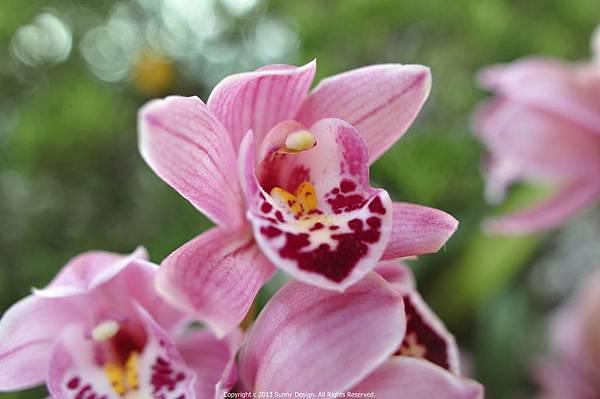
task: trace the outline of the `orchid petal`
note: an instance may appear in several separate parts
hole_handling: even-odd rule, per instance
[[[573,359],[554,359],[544,361],[537,365],[534,373],[537,381],[544,389],[544,395],[539,397],[551,399],[558,398],[581,399],[591,399],[597,397],[598,393],[598,389],[594,380],[587,377],[586,370],[582,368],[581,364]]]
[[[199,398],[210,398],[215,395],[215,387],[228,367],[235,367],[234,359],[243,337],[241,331],[235,330],[224,339],[219,341],[209,330],[197,330],[199,331],[185,332],[176,341],[176,347],[185,359],[186,363],[194,372],[196,376],[196,393]]]
[[[575,178],[600,173],[600,140],[568,119],[503,100],[493,100],[480,108],[475,117],[475,129],[494,156],[507,159],[514,163],[521,171],[529,176],[540,179],[554,179]]]
[[[42,297],[51,298],[66,297],[90,292],[91,291],[115,277],[136,260],[144,260],[149,257],[144,247],[139,247],[133,253],[128,256],[120,255],[109,252],[99,251],[93,251],[81,254],[69,261],[61,270],[51,283],[44,288],[35,290],[35,294]]]
[[[162,100],[153,100],[142,108],[139,115],[139,145],[142,156],[155,173],[170,185],[197,208],[219,225],[235,226],[243,220],[242,212],[242,197],[236,181],[236,156],[233,145],[224,127],[209,111],[202,101],[196,97],[189,98],[172,96]]]
[[[156,285],[160,294],[175,307],[185,311],[207,323],[219,337],[224,336],[243,320],[261,286],[273,275],[274,267],[262,255],[254,243],[250,234],[243,231],[239,232],[226,230],[221,228],[213,228],[185,244],[167,257],[163,262],[157,276]]]
[[[377,399],[395,399],[399,398],[406,399],[483,399],[484,395],[483,387],[475,382],[455,375],[429,362],[409,357],[394,357],[388,361],[351,390],[353,392],[374,392]]]
[[[491,233],[529,233],[551,228],[558,226],[566,220],[590,206],[596,202],[600,196],[600,185],[598,181],[593,179],[589,180],[579,180],[568,184],[561,188],[559,192],[550,198],[529,208],[515,213],[494,218],[487,220],[484,224],[484,229]]]
[[[397,348],[404,334],[405,322],[402,301],[399,294],[381,278],[374,273],[370,273],[362,280],[343,293],[329,291],[295,281],[288,283],[273,296],[256,321],[240,354],[240,376],[244,388],[255,392],[264,391],[295,392],[341,391],[352,387],[386,360]]]
[[[485,88],[495,91],[502,96],[526,106],[551,112],[568,120],[573,124],[585,129],[588,134],[600,135],[600,78],[585,78],[579,72],[576,65],[572,65],[561,61],[547,58],[527,58],[508,65],[497,65],[485,68],[480,72],[479,77],[480,84]]]
[[[411,356],[420,358],[431,362],[455,374],[459,374],[459,356],[458,347],[453,336],[446,328],[443,323],[428,306],[416,289],[414,279],[410,268],[396,261],[379,262],[374,270],[394,286],[403,296],[407,320],[406,335],[397,355],[401,356]]]
[[[306,95],[314,77],[317,62],[313,61],[301,67],[279,66],[273,66],[252,72],[238,74],[227,77],[214,88],[207,102],[209,110],[219,119],[228,130],[235,148],[237,149],[243,137],[249,130],[253,130],[259,143],[267,132],[278,123],[294,117]]]
[[[397,258],[413,256],[436,252],[441,249],[456,230],[458,226],[458,221],[450,215],[440,210],[419,205],[404,203],[393,203],[393,219],[392,232],[386,248],[381,259]]]
[[[297,119],[308,127],[323,118],[340,118],[354,126],[366,141],[371,164],[405,133],[419,112],[429,93],[431,85],[431,76],[428,68],[418,65],[385,64],[365,67],[350,71],[322,80],[307,98],[298,114]]]
[[[117,276],[108,282],[91,295],[89,308],[98,308],[103,305],[107,308],[115,308],[115,303],[119,304],[118,308],[133,313],[137,313],[135,308],[137,304],[141,305],[164,330],[171,333],[177,332],[185,323],[190,321],[190,316],[178,311],[158,295],[155,289],[155,280],[158,270],[158,265],[142,260],[135,260]]]
[[[342,291],[360,279],[371,270],[379,259],[387,243],[392,222],[391,201],[386,191],[369,187],[368,166],[368,156],[364,142],[353,127],[340,119],[323,119],[308,129],[315,136],[317,144],[310,149],[299,153],[280,156],[262,148],[261,153],[266,157],[260,162],[269,164],[268,169],[273,169],[275,162],[279,175],[259,176],[262,180],[260,186],[256,180],[254,157],[254,147],[248,137],[242,144],[240,158],[242,178],[245,182],[250,209],[248,216],[253,228],[255,240],[262,251],[274,264],[299,280],[325,288]],[[281,184],[286,191],[299,186],[308,181],[316,191],[310,194],[316,199],[315,208],[300,215],[291,212],[287,204],[283,204],[263,190]],[[269,147],[278,140],[271,140],[273,135],[283,140],[284,135],[279,133],[294,129],[295,123],[284,122],[273,129],[265,141]],[[280,178],[284,175],[288,176],[287,180]]]
[[[44,382],[46,376],[50,354],[57,336],[65,326],[78,319],[79,314],[69,301],[62,299],[47,299],[34,296],[28,296],[8,309],[0,321],[0,391],[9,391],[29,388]]]
[[[48,388],[53,396],[59,398],[77,398],[95,394],[95,397],[117,398],[121,397],[110,384],[103,367],[97,363],[94,348],[94,341],[90,340],[79,326],[73,326],[64,331],[52,354],[50,361],[51,366],[48,377]],[[195,376],[193,371],[189,369],[167,334],[151,317],[143,308],[137,307],[138,314],[143,321],[146,331],[147,340],[141,353],[137,354],[138,359],[135,371],[137,375],[138,387],[131,389],[141,397],[163,397],[167,399],[174,399],[182,396],[195,398]]]

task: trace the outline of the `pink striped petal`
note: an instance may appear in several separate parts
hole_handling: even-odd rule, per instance
[[[355,385],[385,361],[397,348],[403,336],[406,322],[400,295],[380,277],[371,273],[344,293],[338,293],[295,282],[288,283],[274,295],[261,313],[249,335],[240,355],[239,364],[243,388],[254,392],[265,391],[294,392],[343,391]]]
[[[249,232],[241,231],[231,231],[220,228],[213,228],[180,247],[165,259],[157,275],[156,285],[160,294],[172,305],[197,317],[208,324],[220,338],[239,324],[244,318],[260,288],[273,274],[274,268],[255,245]]]
[[[237,180],[236,169],[237,161],[233,145],[224,127],[208,110],[202,101],[196,97],[181,97],[174,96],[161,100],[154,100],[144,106],[139,112],[139,146],[142,156],[157,175],[170,185],[202,212],[219,225],[235,226],[243,221],[242,198]]]
[[[184,358],[187,365],[193,370],[196,375],[196,394],[198,398],[210,398],[215,396],[215,387],[220,380],[227,367],[232,367],[235,369],[234,359],[243,338],[243,334],[239,330],[235,330],[222,340],[218,340],[210,331],[204,330],[197,330],[199,331],[186,332],[176,340],[176,346],[179,352]]]
[[[15,304],[5,312],[0,322],[0,391],[8,391],[25,389],[41,384],[45,381],[51,352],[57,337],[65,326],[82,316],[70,301],[63,299],[47,299],[33,296],[29,296]]]
[[[397,258],[422,255],[436,252],[443,246],[456,230],[458,226],[458,221],[450,215],[440,210],[419,205],[404,203],[393,203],[393,218],[392,233],[381,259]]]
[[[371,164],[404,134],[418,114],[429,93],[431,85],[430,71],[427,67],[415,65],[383,64],[365,67],[350,71],[322,80],[305,101],[296,119],[308,127],[323,118],[338,118],[344,120],[354,126],[366,141]]]
[[[103,309],[112,309],[130,313],[126,317],[130,319],[137,317],[136,304],[141,305],[164,330],[170,333],[177,331],[186,323],[190,321],[189,316],[178,311],[160,297],[154,288],[155,280],[158,270],[158,266],[147,261],[134,260],[114,278],[103,285],[89,295],[88,311]]]
[[[128,256],[102,251],[93,251],[81,254],[71,260],[62,268],[60,272],[52,281],[49,285],[42,289],[35,290],[35,294],[39,296],[50,298],[66,297],[90,292],[99,286],[112,279],[137,260],[144,260],[148,258],[147,252],[144,247],[139,247],[133,253]]]
[[[506,159],[517,165],[521,172],[535,178],[555,180],[585,176],[600,172],[600,139],[565,118],[523,106],[517,103],[504,100],[494,100],[481,108],[475,118],[475,128],[488,148],[495,157]]]
[[[491,233],[501,233],[505,234],[520,233],[529,233],[556,227],[583,210],[597,202],[600,198],[600,183],[597,179],[593,180],[579,180],[566,185],[556,194],[549,199],[544,201],[529,208],[509,215],[487,220],[484,225],[484,229]]]
[[[377,399],[462,399],[484,399],[484,388],[474,381],[462,378],[428,362],[419,359],[407,357],[394,357],[388,361],[351,390],[353,392],[374,392]]]
[[[63,268],[55,279],[44,289],[34,290],[35,295],[46,298],[64,298],[72,301],[89,314],[86,318],[91,318],[95,312],[113,312],[115,303],[119,304],[117,313],[133,313],[132,304],[136,302],[144,306],[164,329],[170,330],[180,326],[185,319],[185,315],[177,311],[159,297],[154,289],[154,280],[158,267],[146,260],[147,254],[143,247],[139,247],[129,256],[100,251],[87,252],[74,258]]]
[[[600,133],[600,75],[593,76],[585,71],[586,66],[570,64],[557,60],[546,58],[528,58],[506,65],[498,65],[485,68],[480,72],[479,79],[481,85],[512,101],[528,106],[550,112],[569,120],[573,124],[597,137]]]
[[[278,267],[300,280],[325,288],[342,291],[360,279],[373,268],[380,257],[388,241],[392,219],[390,197],[384,190],[370,188],[368,173],[368,157],[364,142],[353,127],[340,119],[323,119],[308,129],[316,136],[316,146],[303,152],[291,154],[277,154],[261,149],[261,154],[267,154],[261,161],[261,188],[258,192],[253,162],[241,164],[242,174],[247,181],[244,186],[255,188],[247,192],[252,196],[247,201],[251,208],[248,217],[252,225],[256,242],[266,256]],[[316,191],[317,208],[300,214],[293,212],[288,205],[270,196],[266,191],[276,186],[292,192],[304,182],[311,182]],[[278,134],[300,126],[294,122],[283,122],[272,130],[265,141],[270,147],[273,134],[283,140],[286,136]],[[245,140],[241,148],[247,155],[240,155],[240,161],[253,159],[251,143]]]
[[[406,335],[402,344],[396,356],[411,356],[426,360],[439,366],[455,374],[459,374],[459,353],[454,337],[446,328],[443,323],[428,306],[416,289],[414,279],[410,268],[397,261],[387,261],[379,263],[374,270],[393,285],[403,296],[407,321]]]
[[[301,67],[281,66],[272,66],[260,69],[254,72],[243,73],[227,77],[214,88],[207,102],[209,110],[222,122],[227,129],[232,139],[235,148],[238,148],[244,135],[251,129],[255,132],[257,142],[260,143],[268,131],[279,122],[289,119],[293,119],[306,95],[314,77],[317,62],[313,61]]]
[[[87,337],[84,329],[76,324],[65,329],[50,358],[50,367],[48,377],[48,388],[53,397],[60,398],[104,397],[116,399],[120,397],[111,385],[103,369],[103,365],[98,363],[95,348],[95,342]],[[130,390],[129,394],[134,397],[161,397],[167,399],[174,399],[182,396],[193,398],[196,375],[187,365],[168,336],[143,308],[138,306],[137,310],[144,324],[146,335],[146,342],[142,350],[138,353],[137,372],[139,383],[137,388]]]

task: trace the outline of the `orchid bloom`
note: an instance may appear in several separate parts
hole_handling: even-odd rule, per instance
[[[549,58],[527,58],[508,65],[499,65],[486,68],[480,73],[480,81],[484,88],[495,91],[496,97],[482,105],[475,114],[475,130],[490,152],[486,181],[487,198],[493,203],[502,200],[507,186],[518,179],[539,183],[549,183],[557,188],[556,194],[541,203],[511,215],[489,220],[486,225],[487,230],[503,233],[527,233],[556,227],[578,212],[596,203],[600,197],[600,28],[595,35],[594,41],[595,61],[571,63]]]
[[[0,322],[0,391],[10,391],[23,389],[46,383],[52,397],[56,399],[84,398],[89,399],[129,398],[214,398],[216,386],[222,375],[229,379],[233,369],[233,357],[241,340],[240,332],[236,331],[223,340],[217,340],[209,330],[183,330],[187,318],[158,297],[153,288],[157,267],[145,260],[146,254],[144,248],[140,248],[128,257],[106,252],[87,252],[71,260],[48,286],[19,301],[6,312]]]
[[[375,65],[344,73],[324,80],[308,94],[317,67],[314,61],[300,67],[276,65],[228,77],[216,86],[206,104],[196,97],[173,97],[152,101],[139,112],[139,146],[143,158],[157,174],[218,225],[182,246],[165,259],[157,277],[157,287],[167,300],[203,320],[220,336],[238,325],[247,312],[258,290],[273,275],[275,265],[300,281],[326,289],[343,291],[368,273],[380,259],[419,255],[437,251],[457,228],[457,221],[443,211],[406,203],[392,203],[386,190],[371,188],[367,168],[403,135],[418,113],[430,90],[430,74],[428,68],[416,65]]]
[[[572,299],[568,303],[558,310],[551,323],[551,355],[540,363],[537,370],[538,378],[544,390],[541,397],[546,399],[595,399],[600,397],[600,269],[587,278],[583,283]]]
[[[483,388],[477,383],[458,376],[458,352],[453,338],[416,292],[409,269],[391,261],[380,263],[376,269],[392,283],[387,282],[375,272],[371,272],[343,293],[326,290],[296,281],[289,282],[273,296],[255,322],[239,355],[239,392],[293,392],[305,393],[334,392],[373,393],[377,399],[470,399],[483,398]]]

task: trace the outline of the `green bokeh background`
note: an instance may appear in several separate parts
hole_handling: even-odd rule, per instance
[[[481,235],[479,222],[493,211],[483,202],[479,164],[483,151],[470,132],[470,114],[477,102],[486,95],[475,86],[474,75],[481,66],[539,53],[573,59],[589,57],[589,36],[600,19],[600,3],[596,0],[513,0],[327,1],[308,0],[302,1],[262,1],[245,15],[228,18],[228,42],[244,41],[248,31],[263,17],[271,16],[285,22],[297,35],[293,51],[273,62],[300,64],[318,58],[318,79],[363,65],[388,62],[417,63],[431,66],[434,84],[429,100],[411,130],[371,168],[373,185],[385,187],[395,200],[414,202],[446,210],[460,220],[460,229],[441,252],[413,262],[422,292],[468,353],[474,376],[486,385],[488,398],[527,398],[533,389],[528,368],[529,360],[544,348],[540,330],[541,314],[551,305],[536,297],[522,280],[533,260],[543,255],[548,236],[505,238]],[[178,246],[210,226],[210,222],[159,179],[145,166],[136,149],[136,111],[151,95],[141,93],[129,79],[108,83],[94,76],[79,53],[81,30],[93,27],[86,21],[69,20],[75,28],[74,47],[68,59],[56,65],[26,66],[9,49],[16,30],[50,6],[58,15],[65,15],[83,3],[73,0],[2,0],[0,10],[0,313],[29,292],[31,286],[44,286],[69,258],[83,251],[96,248],[127,253],[140,244],[146,246],[157,263]],[[206,100],[213,82],[189,71],[184,62],[174,61],[175,83],[161,94],[196,94]],[[540,195],[538,190],[518,186],[511,194],[508,207],[527,202]],[[104,0],[85,4],[98,16],[108,15],[117,2]],[[42,397],[41,390],[26,393],[0,394],[1,399]],[[249,67],[231,62],[230,70],[243,71]],[[216,5],[218,13],[227,13],[227,7]]]

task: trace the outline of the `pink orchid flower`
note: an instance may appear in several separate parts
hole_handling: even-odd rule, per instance
[[[556,194],[539,204],[511,215],[490,220],[486,225],[487,230],[503,233],[526,233],[556,227],[578,212],[596,203],[600,197],[600,29],[595,34],[594,45],[596,53],[594,62],[569,63],[559,60],[547,58],[527,58],[508,65],[499,65],[486,68],[480,73],[479,80],[484,87],[495,92],[497,96],[479,108],[475,116],[475,130],[490,152],[490,156],[486,180],[487,197],[492,202],[498,202],[503,198],[506,187],[516,180],[527,180],[532,182],[550,184],[558,188]]]
[[[225,334],[242,320],[260,287],[273,275],[275,265],[302,282],[328,289],[343,291],[368,273],[380,259],[419,255],[437,251],[457,228],[457,221],[442,211],[413,204],[392,203],[386,191],[369,187],[368,167],[402,135],[413,121],[429,93],[430,73],[426,67],[414,65],[375,65],[344,73],[324,80],[308,94],[316,69],[315,61],[301,67],[278,65],[227,77],[213,90],[206,105],[197,97],[170,97],[150,102],[140,111],[139,126],[140,151],[146,161],[157,174],[218,225],[179,248],[164,261],[157,278],[157,286],[165,298],[206,322],[219,334]]]
[[[228,379],[233,372],[233,357],[241,340],[240,332],[234,332],[220,342],[207,330],[183,331],[187,318],[158,297],[153,288],[157,266],[145,261],[146,255],[144,248],[140,248],[128,257],[106,252],[87,252],[71,260],[48,286],[23,299],[9,309],[0,320],[0,391],[14,391],[40,385],[45,381],[53,398],[60,399],[84,398],[89,399],[130,398],[214,398],[215,387],[223,374]]]
[[[551,323],[551,342],[552,354],[540,364],[537,370],[537,376],[544,390],[541,398],[554,399],[595,399],[600,397],[600,270],[597,270],[585,280],[577,292],[568,303],[558,310]]]
[[[373,393],[377,399],[474,399],[483,397],[483,388],[477,383],[458,376],[458,351],[453,338],[416,292],[409,269],[388,260],[380,264],[376,270],[390,280],[391,284],[373,271],[343,293],[326,290],[294,281],[288,283],[272,297],[254,324],[239,355],[239,392],[259,392],[263,391],[301,393],[336,392]]]

